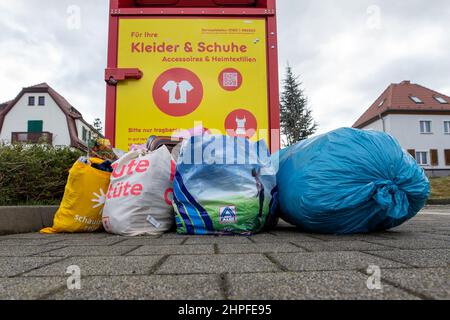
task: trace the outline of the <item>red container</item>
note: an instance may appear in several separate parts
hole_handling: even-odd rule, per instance
[[[124,148],[124,135],[137,133],[138,121],[170,128],[193,128],[181,126],[180,121],[184,114],[173,116],[173,124],[168,116],[156,108],[155,90],[152,97],[152,89],[157,83],[157,76],[163,73],[154,66],[152,61],[143,63],[143,55],[156,55],[155,51],[162,50],[170,59],[170,54],[193,48],[184,47],[184,43],[171,45],[176,37],[188,32],[190,25],[198,25],[201,20],[208,24],[212,20],[218,21],[222,20],[237,21],[243,25],[251,20],[256,21],[261,32],[254,35],[249,43],[249,36],[245,39],[248,49],[259,44],[261,53],[253,70],[245,70],[244,83],[240,90],[248,90],[249,78],[255,83],[263,79],[267,79],[267,84],[249,90],[256,97],[264,95],[264,102],[254,106],[253,114],[258,118],[258,129],[269,129],[268,140],[272,153],[280,148],[280,132],[278,60],[278,53],[276,18],[276,0],[110,0],[109,38],[107,67],[104,78],[107,83],[106,104],[106,136],[114,146]],[[226,130],[229,123],[247,120],[248,126],[254,118],[234,112],[247,108],[247,101],[243,97],[242,103],[234,101],[234,111],[226,110],[227,114],[218,116],[218,112],[209,112],[200,111],[196,115],[208,125],[208,116],[224,119],[223,125]],[[219,74],[201,79],[204,85],[204,98],[213,96],[207,92],[221,90],[217,83],[223,75],[223,81],[229,81],[227,70],[233,70],[244,65],[241,60],[239,64],[231,64]],[[136,35],[135,31],[143,32],[147,36],[145,45],[140,43],[133,46],[129,39],[124,41],[124,32]],[[222,36],[229,44],[242,51],[239,57],[248,53],[242,43],[237,46],[241,32],[234,35]],[[227,50],[227,46],[217,42],[213,35],[209,35],[207,39],[210,43],[208,50]],[[228,96],[232,102],[233,91],[219,91],[224,96],[215,96],[219,103],[226,102]],[[130,21],[150,22],[147,28],[130,29]],[[172,27],[172,21],[178,21],[178,29],[171,30],[171,35],[160,35]],[[188,68],[193,65],[176,64],[169,62],[167,68]],[[125,60],[120,50],[136,51],[134,60],[129,54]],[[196,112],[206,106],[218,107],[204,99]],[[168,25],[162,30],[158,21],[168,20]],[[144,102],[133,100],[136,95],[141,95]],[[215,31],[214,26],[207,25],[205,30]],[[144,104],[152,113],[142,112]],[[265,72],[263,77],[255,77],[255,73]],[[133,108],[142,110],[130,116]],[[211,70],[219,65],[210,64]],[[203,38],[194,44],[203,43]],[[128,116],[125,125],[122,119]],[[244,25],[243,30],[248,31]],[[220,43],[220,35],[217,40]]]
[[[145,7],[146,6],[170,6],[175,5],[180,1],[178,0],[135,0],[136,5],[139,6]]]
[[[140,7],[155,6],[175,6],[182,7],[180,6],[189,7],[206,7],[229,6],[248,6],[246,7],[256,6],[257,0],[193,0],[195,1],[189,0],[135,0],[136,6]]]

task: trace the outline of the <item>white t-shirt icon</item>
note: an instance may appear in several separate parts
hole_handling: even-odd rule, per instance
[[[188,100],[187,95],[187,93],[193,90],[195,88],[187,81],[182,81],[178,83],[174,81],[171,80],[166,83],[162,89],[167,92],[169,93],[169,104],[186,104]],[[177,94],[178,92],[178,96],[177,98]]]

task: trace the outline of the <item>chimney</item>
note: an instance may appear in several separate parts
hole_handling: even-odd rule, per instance
[[[402,85],[407,85],[411,84],[410,80],[405,80],[400,83]]]

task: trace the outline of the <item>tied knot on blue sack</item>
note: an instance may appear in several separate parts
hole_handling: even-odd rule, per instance
[[[397,184],[390,180],[386,180],[384,181],[379,181],[375,183],[376,190],[374,196],[373,194],[373,199],[379,204],[382,209],[386,211],[387,216],[396,219],[400,219],[404,217],[408,214],[408,210],[409,204],[406,194],[399,188]]]

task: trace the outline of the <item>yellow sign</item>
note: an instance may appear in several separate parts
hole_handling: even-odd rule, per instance
[[[189,130],[201,122],[204,128],[218,130],[224,134],[247,137],[253,139],[268,139],[269,120],[266,47],[266,23],[264,19],[160,19],[122,19],[119,23],[118,68],[139,68],[145,75],[139,80],[128,80],[118,84],[116,120],[116,147],[127,150],[131,144],[144,144],[150,135],[169,136],[179,130]]]

